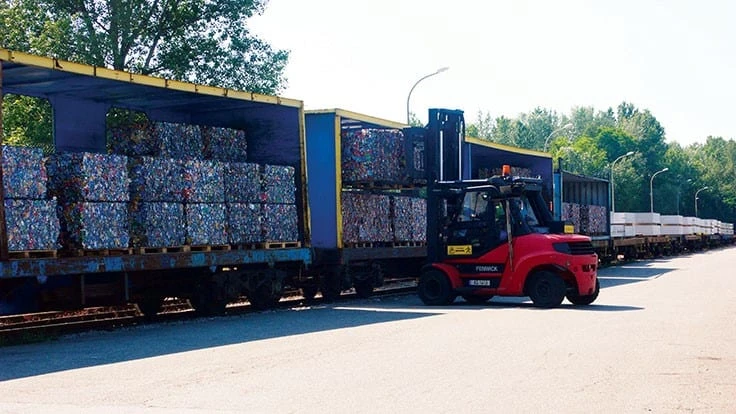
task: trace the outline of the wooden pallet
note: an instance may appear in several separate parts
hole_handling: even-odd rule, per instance
[[[9,251],[8,254],[10,259],[38,258],[56,258],[58,254],[58,250],[22,250],[18,251]]]
[[[421,241],[398,241],[393,243],[393,247],[418,247],[425,246],[427,242]]]
[[[186,245],[182,245],[180,246],[154,247],[139,247],[133,248],[136,254],[154,254],[169,253],[173,253],[190,252],[190,246]]]
[[[386,189],[412,189],[416,188],[422,184],[408,183],[385,182],[383,181],[355,181],[353,182],[344,182],[344,186],[348,188],[363,189],[381,190]]]
[[[301,242],[297,241],[280,242],[273,241],[267,242],[261,244],[262,249],[276,249],[293,248],[297,248],[301,247]]]
[[[394,242],[345,242],[343,247],[350,248],[369,248],[390,247],[394,247]]]
[[[129,248],[107,248],[103,249],[75,249],[68,251],[68,255],[75,257],[96,257],[113,256],[117,256],[128,255],[133,254],[133,249]]]
[[[202,252],[221,251],[227,251],[231,250],[231,246],[229,245],[191,245],[190,247],[189,245],[190,251]]]

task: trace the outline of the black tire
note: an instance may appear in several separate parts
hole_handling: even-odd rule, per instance
[[[449,305],[454,301],[456,296],[453,291],[451,284],[448,278],[443,272],[436,270],[429,270],[420,277],[418,285],[418,293],[420,298],[425,305],[436,306]]]
[[[596,283],[594,293],[590,295],[580,295],[576,292],[572,292],[568,293],[566,297],[572,304],[580,306],[589,305],[595,301],[599,295],[600,287],[599,281],[596,278]]]
[[[365,281],[354,281],[354,288],[358,297],[363,298],[368,298],[372,296],[374,291],[373,285],[370,280]]]
[[[491,296],[469,295],[462,295],[462,298],[468,303],[472,305],[481,305],[486,303],[493,297]]]
[[[566,285],[563,279],[554,273],[546,271],[539,271],[532,275],[527,284],[527,293],[536,307],[551,308],[559,306],[565,298],[566,290]]]

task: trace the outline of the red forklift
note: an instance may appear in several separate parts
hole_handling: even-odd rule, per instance
[[[464,123],[461,111],[431,110],[426,149],[427,159],[427,243],[428,263],[423,267],[418,286],[418,294],[426,305],[449,305],[460,295],[470,304],[481,304],[496,296],[529,296],[535,306],[547,308],[558,307],[566,297],[573,305],[589,305],[597,299],[600,287],[597,277],[598,260],[589,237],[566,233],[566,223],[554,220],[543,197],[541,179],[525,177],[511,177],[509,166],[504,166],[502,175],[480,180],[463,180],[460,153],[464,136]]]

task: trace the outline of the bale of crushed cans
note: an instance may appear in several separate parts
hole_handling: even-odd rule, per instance
[[[78,202],[60,204],[58,209],[60,226],[60,235],[59,239],[63,249],[105,249],[126,248],[129,244],[128,219],[128,203],[116,202]]]
[[[404,141],[403,132],[399,130],[383,129],[359,129],[357,130],[346,130],[342,132],[341,148],[342,160],[342,180],[347,183],[354,182],[375,182],[398,183],[404,179],[401,167],[405,164],[404,155]]]
[[[186,240],[186,232],[184,212],[184,204],[180,203],[160,202],[132,202],[129,209],[130,241],[132,247],[160,247],[185,245]]]
[[[393,205],[392,220],[394,232],[394,241],[410,241],[421,242],[426,241],[426,200],[422,198],[401,196],[393,197]]]
[[[228,244],[228,239],[226,228],[226,207],[224,203],[191,203],[185,205],[186,233],[187,244],[196,245],[211,245]]]
[[[390,196],[353,191],[342,191],[343,238],[346,243],[374,242],[390,242],[394,239],[391,227],[391,203]]]
[[[261,185],[261,166],[254,163],[226,163],[224,169],[224,182],[225,200],[229,203],[258,203],[263,201],[263,194]]]
[[[159,151],[156,155],[166,158],[185,159],[203,159],[203,143],[201,131],[199,126],[179,123],[159,122],[153,122],[153,138],[157,144]]]
[[[79,152],[81,153],[56,153],[51,155],[46,162],[48,177],[48,193],[50,197],[55,197],[62,203],[97,201],[104,202],[121,202],[129,200],[129,182],[127,168],[127,156],[113,155]]]
[[[237,245],[241,244],[256,243],[265,241],[263,223],[264,219],[263,217],[264,211],[263,204],[255,203],[227,203],[227,225],[228,243]]]
[[[295,167],[287,166],[265,165],[263,169],[263,201],[267,203],[286,204],[292,204],[296,202],[295,195],[296,191],[295,182]]]
[[[55,200],[5,199],[4,204],[7,229],[8,247],[9,251],[30,250],[54,250],[58,248],[58,239],[60,226],[56,211],[57,204]]]
[[[263,217],[264,237],[266,241],[294,241],[298,240],[298,216],[296,204],[264,204],[263,209]]]
[[[45,199],[47,190],[47,174],[44,162],[44,155],[42,149],[33,147],[9,146],[2,145],[3,190],[5,198],[20,199]]]
[[[184,200],[188,202],[199,203],[224,203],[225,199],[224,180],[224,164],[218,161],[204,160],[189,160],[184,162]]]
[[[149,122],[137,122],[132,124],[108,129],[108,142],[111,153],[133,157],[144,156],[156,156],[160,154],[160,147],[157,141],[154,137],[154,130],[153,125]]]
[[[235,129],[218,127],[205,126],[201,126],[201,132],[203,144],[203,154],[204,158],[222,161],[235,162],[245,162],[247,159],[247,141],[244,131]]]
[[[130,197],[132,201],[155,202],[183,202],[185,190],[185,171],[184,164],[179,160],[146,156],[128,158],[128,172],[130,180]]]

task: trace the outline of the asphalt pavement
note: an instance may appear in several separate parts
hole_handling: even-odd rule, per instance
[[[452,306],[424,307],[415,295],[337,302],[333,304],[232,316],[147,325],[108,332],[90,332],[43,343],[0,348],[0,413],[452,413],[736,413],[736,247],[673,258],[638,262],[599,270],[602,288],[599,299],[591,306],[575,307],[566,302],[558,309],[537,309],[525,298],[495,299],[483,306],[471,306],[458,299]]]

